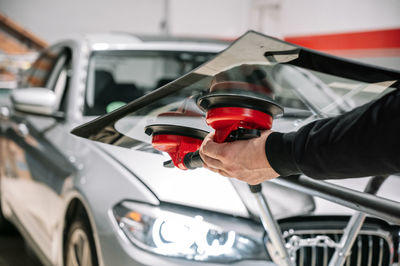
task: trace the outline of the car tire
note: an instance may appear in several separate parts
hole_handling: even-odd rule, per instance
[[[0,210],[0,233],[5,233],[7,232],[9,227],[10,227],[9,222],[6,220]]]
[[[67,241],[65,243],[65,247],[64,266],[98,266],[96,251],[92,231],[88,222],[84,219],[78,219],[73,222],[69,228],[67,237]]]
[[[16,230],[14,226],[4,217],[1,206],[1,201],[0,203],[0,233],[3,234],[15,234],[16,232]]]

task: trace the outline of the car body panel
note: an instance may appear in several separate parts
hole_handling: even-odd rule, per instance
[[[162,165],[163,161],[168,160],[167,156],[163,158],[156,154],[138,151],[133,152],[126,149],[108,149],[108,152],[117,160],[133,171],[156,194],[161,201],[172,202],[179,204],[192,206],[202,208],[208,208],[212,205],[212,210],[222,212],[229,213],[233,215],[246,217],[248,214],[246,209],[229,180],[218,175],[207,172],[203,169],[194,173],[184,172],[177,169],[168,169],[166,174]],[[214,186],[208,186],[211,182]],[[203,195],[207,190],[207,196]]]
[[[140,151],[134,151],[117,147],[107,147],[101,146],[118,161],[134,172],[157,196],[160,201],[168,202],[211,210],[236,216],[249,217],[258,213],[246,184],[236,180],[231,180],[204,169],[200,169],[193,171],[183,171],[179,169],[167,169],[163,167],[163,162],[169,159],[168,156],[160,156],[157,154]],[[265,189],[267,198],[272,201],[272,212],[279,217],[285,217],[297,214],[303,214],[313,210],[314,206],[313,202],[302,194],[290,190],[292,197],[283,203],[276,197],[276,193],[282,193],[286,189],[276,184],[267,184]]]

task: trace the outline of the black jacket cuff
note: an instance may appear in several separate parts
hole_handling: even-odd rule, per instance
[[[281,176],[287,176],[291,175],[302,174],[296,163],[294,159],[293,152],[293,145],[295,134],[295,132],[290,133],[286,133],[272,132],[268,137],[266,141],[265,148],[266,155],[269,162],[272,168]]]

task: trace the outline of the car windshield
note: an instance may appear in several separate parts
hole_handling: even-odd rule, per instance
[[[167,51],[96,51],[90,57],[84,114],[87,115],[101,115],[111,111],[143,95],[172,81],[195,68],[215,56],[215,53],[195,52]]]
[[[180,126],[208,132],[214,130],[205,123],[207,106],[224,107],[233,107],[237,106],[265,110],[264,102],[273,102],[284,109],[284,114],[276,117],[272,128],[281,131],[291,131],[313,120],[337,115],[355,108],[399,86],[400,72],[362,64],[308,50],[255,32],[250,31],[235,42],[231,46],[203,65],[162,88],[103,117],[77,128],[73,133],[91,139],[115,145],[151,151],[151,136],[144,133],[146,128],[162,125]],[[266,112],[279,113],[276,109],[270,109]]]

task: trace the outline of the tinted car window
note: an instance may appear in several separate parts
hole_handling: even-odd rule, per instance
[[[71,63],[72,51],[68,48],[64,48],[59,56],[47,83],[47,87],[52,89],[54,91],[57,98],[57,103],[60,111],[65,111],[66,107],[66,95],[69,85],[70,77]]]
[[[57,47],[46,51],[42,53],[36,61],[31,66],[22,82],[21,87],[47,87],[50,79],[51,73],[57,61],[59,55],[63,48]]]
[[[160,51],[109,51],[105,52],[95,52],[90,58],[85,105],[85,115],[102,115],[145,94],[170,82],[193,69],[211,58],[215,55],[211,53]]]

